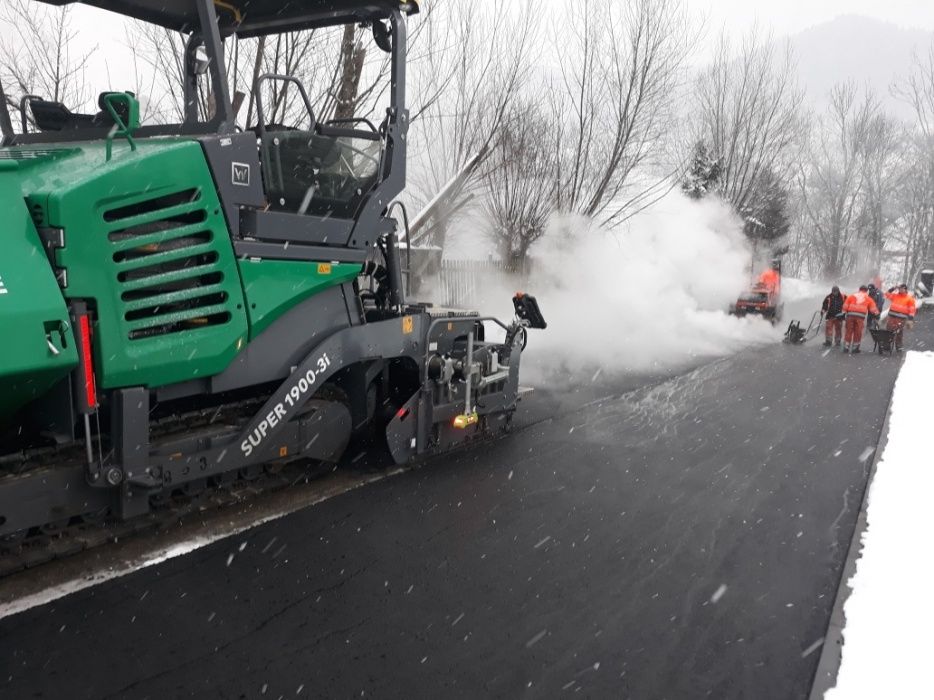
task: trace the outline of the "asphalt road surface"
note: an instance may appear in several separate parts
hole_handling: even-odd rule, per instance
[[[590,388],[573,397],[536,394],[518,431],[505,438],[353,491],[197,551],[0,621],[0,698],[556,697],[571,692],[586,697],[681,698],[803,698],[808,694],[899,362],[867,353],[851,358],[810,343],[801,347],[776,345],[744,353],[625,394],[626,384]],[[912,335],[914,345],[934,343],[934,318],[925,318]]]

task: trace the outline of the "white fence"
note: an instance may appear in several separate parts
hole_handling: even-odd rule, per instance
[[[504,288],[515,291],[512,287],[518,285],[516,289],[522,286],[528,275],[528,271],[515,272],[508,269],[507,265],[499,261],[489,260],[442,260],[436,288],[436,303],[450,307],[470,307],[479,303],[492,292],[496,293]]]

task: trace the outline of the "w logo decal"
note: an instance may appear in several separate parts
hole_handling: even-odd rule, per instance
[[[249,186],[251,178],[251,169],[249,164],[233,162],[232,165],[232,184],[238,186]]]

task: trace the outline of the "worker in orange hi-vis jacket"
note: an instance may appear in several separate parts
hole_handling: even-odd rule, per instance
[[[771,295],[779,289],[781,278],[779,271],[772,266],[761,273],[758,282],[758,284],[766,288]]]
[[[843,353],[859,354],[861,340],[864,332],[866,320],[870,314],[879,314],[878,308],[868,293],[868,286],[862,285],[857,292],[847,297],[844,303],[843,309],[845,316],[845,328]]]
[[[913,322],[916,311],[916,299],[909,293],[907,284],[903,284],[892,288],[884,295],[890,302],[890,308],[886,326],[887,330],[894,331],[895,347],[896,352],[902,352],[904,329]]]

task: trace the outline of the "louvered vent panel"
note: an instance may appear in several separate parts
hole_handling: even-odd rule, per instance
[[[207,213],[199,189],[190,189],[109,210],[104,215],[123,306],[123,313],[130,341],[228,323],[231,319],[228,296],[223,287],[223,274],[219,266],[213,233],[207,225]]]

